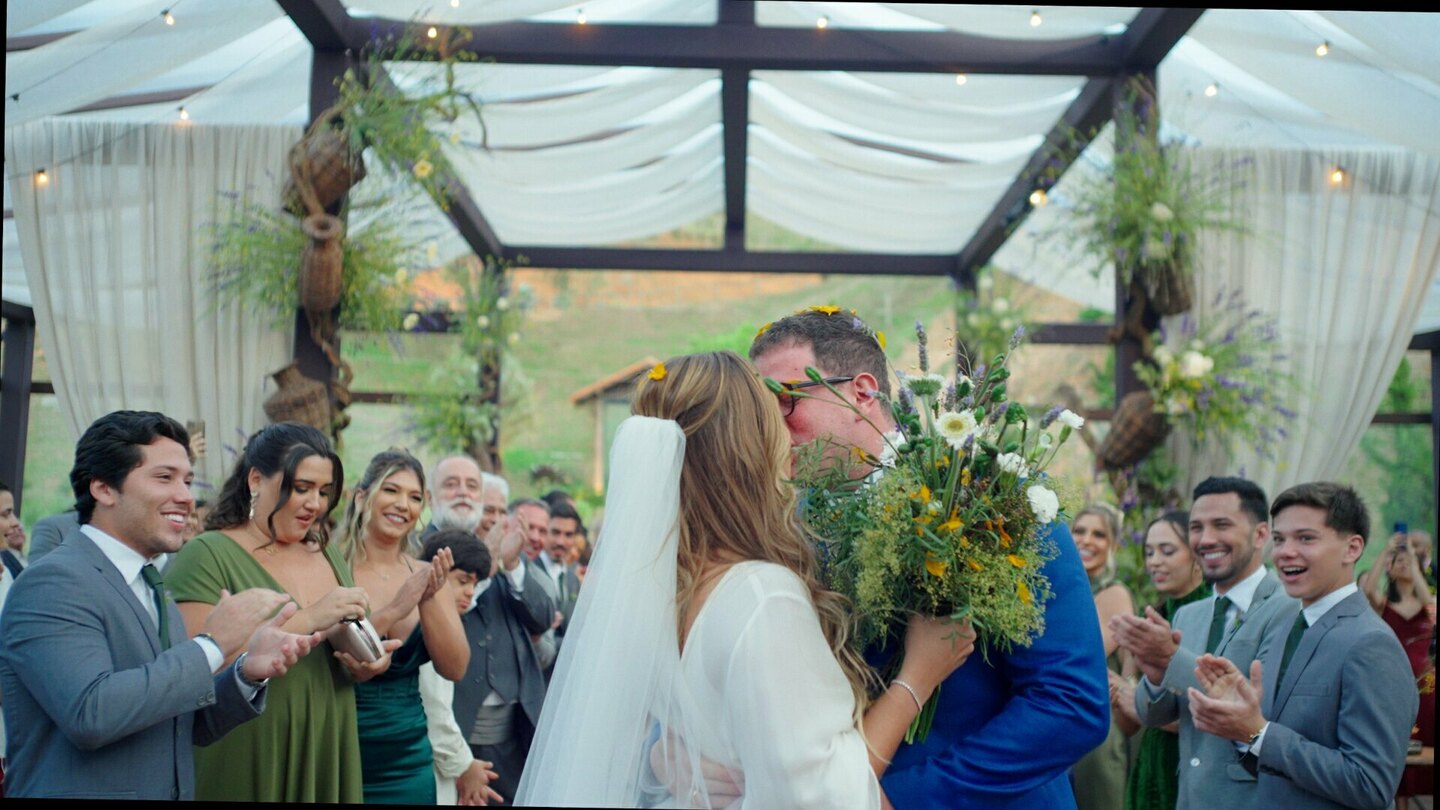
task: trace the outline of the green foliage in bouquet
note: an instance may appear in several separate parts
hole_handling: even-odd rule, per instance
[[[1044,536],[1045,527],[1059,517],[1059,502],[1044,472],[1081,418],[1058,407],[1035,421],[1022,405],[1007,401],[1008,357],[1024,333],[1018,328],[1004,351],[966,377],[951,381],[929,371],[923,350],[920,376],[902,378],[901,397],[891,407],[897,429],[887,432],[872,424],[885,438],[881,457],[873,458],[859,448],[842,448],[854,460],[874,469],[862,482],[851,480],[847,464],[823,463],[835,450],[818,444],[805,450],[797,462],[797,485],[806,489],[804,520],[824,541],[822,553],[830,586],[853,600],[858,625],[855,640],[860,647],[884,641],[901,631],[910,613],[969,619],[978,633],[982,655],[1028,645],[1045,630],[1044,604],[1052,590],[1040,568],[1058,552]],[[805,373],[834,396],[816,399],[860,413],[811,367]],[[906,739],[923,738],[934,706],[922,712]],[[768,379],[765,383],[777,393],[807,397],[805,392]],[[923,347],[926,335],[916,326]],[[1049,429],[1059,421],[1058,435]]]
[[[1153,360],[1136,361],[1134,372],[1154,397],[1156,410],[1187,430],[1193,443],[1219,443],[1229,453],[1239,440],[1264,452],[1287,433],[1287,426],[1297,415],[1282,404],[1291,396],[1298,382],[1286,369],[1287,356],[1279,346],[1276,320],[1255,309],[1246,309],[1239,290],[1217,293],[1211,315],[1203,319],[1184,314],[1173,336],[1165,327],[1156,333]]]
[[[347,69],[338,82],[337,111],[349,150],[356,155],[368,149],[373,158],[398,175],[412,177],[442,209],[449,209],[448,184],[453,173],[434,132],[441,123],[451,124],[470,114],[485,132],[481,109],[472,96],[456,85],[456,64],[475,60],[475,55],[458,47],[472,36],[467,27],[437,29],[437,37],[429,38],[419,25],[410,25],[400,37],[377,43],[366,49],[364,60],[357,68]],[[426,70],[438,58],[442,78],[418,82],[402,91],[390,78],[386,62],[426,65]]]
[[[265,206],[226,194],[231,199],[218,220],[209,225],[211,277],[219,297],[230,295],[259,306],[280,329],[291,325],[297,305],[297,279],[307,238],[298,219],[276,207]],[[361,331],[388,331],[400,326],[402,303],[408,292],[409,269],[420,264],[420,250],[401,223],[390,217],[372,217],[362,228],[346,236],[342,264],[339,328]]]

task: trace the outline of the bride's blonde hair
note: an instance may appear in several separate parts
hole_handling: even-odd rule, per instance
[[[823,634],[852,687],[856,700],[857,721],[868,703],[867,689],[876,676],[849,646],[851,623],[848,599],[821,584],[816,553],[817,538],[798,521],[795,489],[784,480],[789,468],[790,440],[776,401],[749,364],[731,351],[678,356],[664,362],[665,374],[657,380],[658,370],[641,382],[632,407],[633,414],[677,421],[687,438],[680,482],[680,532],[677,571],[677,608],[681,638],[707,562],[769,561],[793,570],[808,588]]]

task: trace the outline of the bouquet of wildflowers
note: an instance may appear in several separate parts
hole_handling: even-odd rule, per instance
[[[803,519],[825,541],[822,549],[830,586],[852,599],[857,623],[856,643],[863,648],[902,630],[910,613],[969,619],[977,631],[982,654],[1030,644],[1044,629],[1044,603],[1052,591],[1040,569],[1057,551],[1044,535],[1046,525],[1058,519],[1059,503],[1043,472],[1082,418],[1058,407],[1037,420],[1007,397],[1008,357],[1024,332],[1018,328],[1005,350],[969,376],[951,380],[928,372],[923,328],[916,324],[921,343],[921,376],[903,377],[899,400],[891,405],[897,429],[885,433],[883,454],[875,459],[856,447],[846,451],[875,470],[861,482],[852,481],[847,471],[819,464],[824,448],[815,448],[798,460],[798,484],[808,489]],[[938,698],[938,689],[912,726],[906,740],[926,735]],[[815,369],[805,370],[811,380],[832,389]]]
[[[1156,411],[1185,426],[1195,444],[1207,439],[1221,443],[1228,451],[1237,437],[1264,449],[1286,434],[1285,424],[1297,415],[1281,404],[1296,382],[1284,369],[1285,356],[1276,345],[1277,331],[1275,320],[1254,309],[1246,310],[1238,291],[1216,295],[1217,314],[1203,322],[1186,314],[1181,320],[1176,350],[1168,347],[1164,329],[1157,336],[1152,362],[1138,361],[1134,371],[1154,397]]]

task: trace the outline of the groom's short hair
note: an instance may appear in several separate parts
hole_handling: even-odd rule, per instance
[[[836,375],[856,375],[869,372],[876,380],[880,392],[888,401],[891,391],[887,360],[873,330],[851,310],[843,309],[827,314],[828,308],[803,310],[775,321],[759,333],[753,341],[748,354],[752,361],[775,349],[791,345],[809,346],[814,354],[818,368],[826,373]]]

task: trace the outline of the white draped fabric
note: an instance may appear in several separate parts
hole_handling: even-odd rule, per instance
[[[1246,304],[1276,317],[1287,368],[1298,376],[1300,390],[1286,403],[1298,416],[1269,459],[1252,447],[1239,447],[1232,461],[1210,446],[1191,456],[1189,437],[1179,432],[1169,440],[1181,469],[1189,474],[1184,491],[1208,475],[1243,473],[1273,496],[1294,483],[1338,478],[1369,424],[1404,353],[1425,298],[1440,269],[1440,156],[1393,150],[1358,150],[1323,152],[1210,150],[1202,152],[1202,172],[1229,168],[1240,182],[1234,204],[1253,222],[1257,235],[1248,239],[1227,235],[1205,237],[1199,248],[1195,314],[1203,319],[1216,309],[1216,296],[1241,288]],[[1330,172],[1339,164],[1352,178],[1339,188],[1330,183]],[[1176,317],[1167,325],[1172,336],[1179,331]]]
[[[157,410],[183,421],[197,419],[206,423],[208,451],[196,475],[218,486],[232,458],[222,449],[267,422],[261,408],[269,373],[289,361],[289,337],[240,304],[217,301],[209,278],[206,226],[215,220],[228,193],[240,193],[258,200],[278,199],[284,155],[301,133],[293,126],[220,127],[128,124],[52,118],[7,131],[6,166],[14,172],[9,186],[39,331],[63,416],[74,439],[98,416],[118,408]],[[48,166],[49,184],[36,185],[31,172]]]

